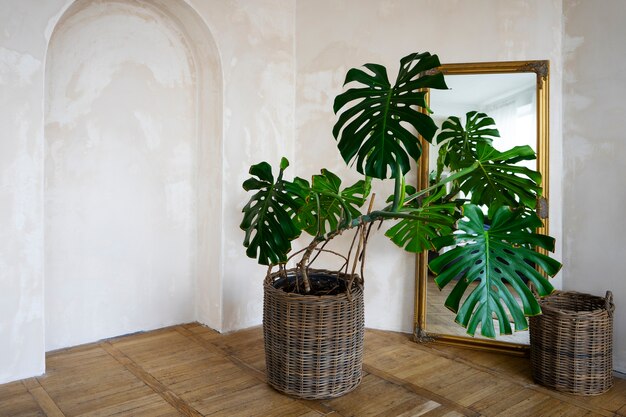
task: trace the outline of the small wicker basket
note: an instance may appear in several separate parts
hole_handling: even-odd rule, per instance
[[[611,292],[608,290],[605,298],[574,292],[561,292],[539,301],[544,314],[530,318],[530,336],[532,375],[535,382],[563,392],[584,395],[596,395],[604,393],[613,386],[612,361],[613,321],[614,306]]]
[[[285,292],[280,288],[286,280],[295,280],[295,270],[267,274],[264,283],[264,318],[263,323],[267,373],[268,383],[277,390],[292,396],[305,399],[324,399],[338,397],[356,388],[361,383],[364,333],[364,316],[363,287],[360,279],[355,279],[349,294],[345,292],[335,295],[311,296]],[[345,287],[349,281],[348,276],[341,273],[309,269],[309,279],[330,279],[343,281]]]

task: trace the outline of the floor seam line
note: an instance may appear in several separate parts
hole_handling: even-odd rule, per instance
[[[203,417],[203,414],[190,405],[174,392],[170,390],[155,377],[134,361],[127,355],[108,341],[100,343],[100,347],[108,354],[132,374],[158,395],[175,409],[187,417]]]
[[[182,335],[193,341],[208,351],[222,355],[240,369],[256,378],[263,383],[267,383],[266,375],[262,372],[249,365],[226,350],[204,339],[200,336],[188,329],[182,326],[179,326],[174,329]],[[319,403],[320,408],[314,408],[310,405],[314,405],[317,403],[309,403],[304,400],[288,396],[287,397],[297,402],[315,412],[319,413],[323,416],[334,413],[338,417],[345,417],[341,413],[324,403]],[[281,395],[286,395],[281,393]]]
[[[528,389],[538,393],[547,395],[551,397],[569,404],[572,404],[587,411],[600,414],[607,417],[611,417],[616,414],[609,410],[588,405],[583,401],[581,401],[576,398],[569,397],[557,391],[551,390],[536,384],[522,381],[505,373],[501,373],[483,365],[464,359],[456,357],[430,346],[423,346],[426,348],[435,351],[437,355],[453,361],[473,368],[479,371],[485,372],[493,376],[504,379],[508,382],[512,383],[522,388]],[[404,344],[415,344],[416,342],[403,341]]]
[[[28,392],[39,406],[44,413],[49,417],[65,417],[65,415],[36,377],[22,381],[22,385],[26,388]],[[41,390],[42,394],[38,394],[37,390]]]
[[[442,406],[461,413],[468,417],[479,417],[480,413],[446,398],[427,389],[400,378],[395,377],[386,372],[368,364],[364,363],[363,367],[368,373],[395,385],[404,388],[421,397],[437,402]]]

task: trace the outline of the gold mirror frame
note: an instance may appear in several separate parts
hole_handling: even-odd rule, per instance
[[[548,223],[549,179],[549,60],[536,60],[534,61],[522,61],[444,64],[439,68],[444,75],[463,75],[517,73],[536,73],[536,79],[537,166],[537,170],[542,174],[543,197],[538,204],[538,211],[544,222],[544,226],[538,229],[538,233],[549,234]],[[414,337],[417,342],[433,342],[484,350],[510,353],[515,355],[524,356],[528,355],[529,345],[518,344],[493,340],[477,339],[469,337],[429,333],[426,324],[427,303],[428,255],[426,251],[416,255],[416,282],[414,324]],[[427,188],[429,172],[429,143],[422,138],[422,155],[418,171],[418,185],[419,189]]]

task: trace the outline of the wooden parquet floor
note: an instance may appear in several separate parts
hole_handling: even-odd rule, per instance
[[[0,385],[0,416],[20,417],[25,416],[223,416],[227,417],[282,416],[304,417],[481,416],[626,416],[626,380],[617,379],[615,387],[605,395],[593,397],[579,397],[561,394],[533,384],[531,380],[528,359],[436,345],[419,345],[411,342],[408,335],[372,330],[366,332],[365,376],[359,388],[340,398],[324,401],[303,401],[282,395],[265,385],[262,331],[258,328],[222,335],[198,324],[192,323],[52,352],[47,355],[47,374],[41,377]]]

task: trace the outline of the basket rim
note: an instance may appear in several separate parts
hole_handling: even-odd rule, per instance
[[[555,292],[540,300],[541,309],[543,313],[549,312],[566,315],[576,315],[580,316],[589,315],[596,315],[606,313],[610,315],[614,309],[614,305],[612,300],[607,301],[605,297],[574,291],[555,291]],[[556,299],[569,297],[573,296],[590,300],[599,303],[597,307],[591,309],[577,310],[555,306],[552,302]]]
[[[282,271],[277,271],[272,273],[267,274],[263,282],[264,290],[272,293],[276,296],[287,297],[294,300],[301,299],[308,300],[312,300],[316,299],[321,300],[344,300],[351,301],[352,294],[356,294],[363,293],[363,285],[358,274],[353,274],[356,278],[353,282],[353,287],[350,292],[346,291],[333,295],[323,295],[305,294],[289,293],[277,288],[272,285],[276,277],[282,276]],[[311,268],[308,270],[310,274],[324,274],[333,276],[337,276],[340,280],[348,281],[351,275],[341,272],[322,269],[317,269]],[[285,270],[288,276],[291,275],[295,275],[297,268],[290,268]]]

